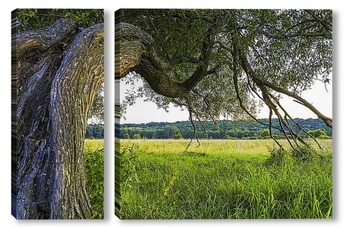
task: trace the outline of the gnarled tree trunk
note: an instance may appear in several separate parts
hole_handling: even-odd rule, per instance
[[[84,168],[83,148],[88,112],[103,81],[103,47],[104,37],[102,23],[83,30],[79,30],[76,23],[69,19],[61,19],[52,25],[45,28],[16,35],[12,37],[12,214],[19,219],[78,219],[91,217],[91,209],[86,190]]]

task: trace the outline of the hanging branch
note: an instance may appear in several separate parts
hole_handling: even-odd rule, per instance
[[[319,143],[314,136],[307,132],[298,122],[293,119],[290,115],[280,103],[276,97],[274,96],[271,97],[275,100],[275,101],[279,107],[283,111],[285,115],[285,119],[288,120],[288,118],[296,125],[297,125],[298,128],[305,133],[314,140],[320,149],[323,150],[322,146]]]
[[[174,99],[171,101],[180,106],[185,106],[187,109],[189,113],[189,120],[191,124],[193,129],[193,137],[191,137],[190,140],[190,141],[187,145],[184,151],[185,152],[187,152],[188,149],[192,143],[194,137],[196,140],[198,144],[197,147],[200,146],[200,142],[198,138],[197,131],[196,127],[193,120],[193,113],[197,113],[196,112],[193,108],[191,104],[189,99],[187,98],[185,98],[186,103],[182,103]],[[196,115],[197,119],[199,118]]]
[[[268,95],[266,87],[262,86],[258,84],[259,87],[262,93],[264,103],[267,105],[270,110],[270,121],[271,123],[272,111],[276,114],[276,115],[278,119],[280,127],[284,136],[285,137],[292,148],[293,149],[295,149],[292,143],[289,138],[288,134],[285,130],[284,126],[286,126],[284,121],[282,117],[278,111],[276,106],[271,100]],[[296,140],[292,137],[292,138],[294,141]],[[296,144],[298,147],[297,143]]]
[[[247,58],[237,46],[239,45],[235,44],[236,48],[236,52],[238,55],[239,63],[240,65],[248,76],[257,84],[262,85],[271,89],[275,91],[286,95],[295,99],[302,105],[303,105],[314,113],[325,122],[325,124],[331,128],[332,128],[332,119],[324,115],[318,110],[310,103],[297,94],[280,87],[260,78],[252,68],[247,59]]]
[[[189,114],[189,119],[191,123],[193,130],[193,134],[196,139],[198,143],[199,145],[200,143],[198,139],[197,134],[197,133],[195,125],[193,121],[192,112],[191,108],[188,108]],[[191,136],[190,141],[187,145],[184,151],[184,152],[188,152],[187,151],[192,142],[193,138]]]
[[[233,37],[233,34],[231,34],[232,40],[232,44],[231,53],[233,60],[232,66],[230,68],[233,72],[234,87],[237,98],[239,102],[240,107],[242,108],[245,113],[257,122],[263,125],[271,127],[280,131],[280,132],[282,131],[278,128],[271,125],[273,124],[267,124],[259,120],[253,115],[249,112],[243,103],[242,99],[239,92],[237,66],[237,57],[236,52],[237,50],[235,41]],[[256,93],[258,97],[262,100],[264,99],[260,96],[260,95]],[[255,92],[256,92],[254,89],[252,90]]]
[[[186,101],[188,105],[189,117],[189,119],[193,128],[193,133],[194,137],[196,140],[198,144],[198,146],[196,147],[200,146],[200,142],[198,138],[197,130],[193,120],[193,113],[197,113],[196,112],[191,105],[189,100],[190,99],[186,98]],[[192,142],[192,139],[191,140]]]
[[[269,111],[269,132],[270,138],[274,140],[274,141],[280,148],[281,149],[285,151],[287,151],[284,148],[273,135],[272,132],[272,113],[273,115],[271,108]]]
[[[251,117],[255,120],[260,123],[245,107],[239,91],[237,69],[239,65],[246,74],[248,83],[248,89],[255,94],[266,104],[270,111],[269,118],[269,132],[270,136],[279,146],[283,148],[274,137],[272,131],[272,114],[275,113],[278,119],[279,126],[278,130],[283,134],[291,148],[304,156],[303,152],[300,149],[300,144],[309,146],[295,131],[292,126],[288,121],[288,117],[292,119],[288,113],[279,102],[277,98],[269,92],[269,89],[282,93],[294,98],[319,116],[327,125],[331,127],[332,123],[331,119],[324,116],[318,110],[305,100],[296,94],[272,84],[260,78],[251,67],[245,55],[240,48],[239,41],[236,37],[237,31],[232,31],[231,34],[232,43],[231,54],[233,59],[233,63],[231,69],[234,73],[233,81],[240,107]],[[251,84],[254,83],[261,90],[261,96]],[[284,118],[282,115],[280,111],[282,111]],[[316,144],[320,147],[319,143]],[[278,110],[279,107],[282,110]],[[298,127],[302,127],[299,124]]]
[[[289,123],[287,118],[283,118],[281,114],[279,112],[279,115],[281,119],[284,126],[287,127],[288,130],[290,135],[291,135],[296,144],[298,145],[296,141],[297,140],[298,140],[305,145],[306,145],[306,142],[297,134]],[[269,97],[272,97],[277,105],[280,106],[281,106],[277,99],[271,93],[267,93]],[[284,109],[282,107],[282,111],[285,113]],[[276,111],[278,111],[277,107],[276,106]],[[271,102],[273,101],[270,98]]]

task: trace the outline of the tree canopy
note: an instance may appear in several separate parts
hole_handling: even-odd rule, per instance
[[[316,80],[329,84],[332,76],[332,10],[220,10],[190,9],[186,10],[172,9],[124,9],[116,12],[116,79],[124,78],[128,84],[141,77],[146,82],[145,86],[127,94],[125,104],[133,104],[137,97],[143,97],[166,109],[170,103],[187,109],[190,114],[190,120],[216,120],[223,116],[235,119],[251,117],[258,121],[256,114],[262,103],[270,109],[269,133],[273,139],[272,128],[277,129],[288,138],[292,138],[289,143],[296,148],[300,142],[305,143],[290,125],[293,119],[280,101],[283,96],[288,96],[311,111],[328,126],[332,128],[332,119],[324,115],[309,102],[302,97],[302,93],[312,87]],[[278,118],[279,126],[275,127],[270,122],[273,117]]]
[[[103,23],[104,13],[103,15],[103,10],[97,9],[88,9],[90,10],[82,9],[37,9],[35,8],[31,9],[16,9],[17,14],[17,18],[19,22],[17,29],[18,34],[20,32],[42,28],[46,26],[51,25],[59,19],[64,18],[69,18],[75,21],[81,29],[89,27],[94,25],[98,23]]]

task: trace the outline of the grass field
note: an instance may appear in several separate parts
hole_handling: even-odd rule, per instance
[[[86,175],[87,183],[87,193],[88,193],[92,209],[92,218],[98,219],[102,219],[104,216],[104,140],[93,140],[87,139],[84,144],[85,164]]]
[[[274,162],[268,149],[272,149],[274,143],[270,140],[237,140],[201,141],[199,148],[194,141],[187,151],[183,153],[189,141],[181,140],[121,140],[121,209],[120,214],[122,219],[250,219],[257,218],[261,219],[276,218],[332,218],[332,140],[321,140],[324,151],[318,151],[319,156],[307,161],[300,161],[288,156],[284,157],[282,162]]]

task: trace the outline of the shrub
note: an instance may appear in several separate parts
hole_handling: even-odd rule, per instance
[[[312,160],[315,156],[316,152],[314,148],[311,147],[313,146],[308,145],[304,145],[300,147],[292,150],[292,156],[299,161],[312,161]]]
[[[139,134],[134,134],[133,139],[141,139],[141,135]]]
[[[266,139],[264,138],[269,138],[270,136],[269,130],[268,129],[264,129],[260,134],[260,137]]]
[[[304,145],[299,147],[295,147],[295,149],[285,150],[279,147],[275,146],[271,148],[269,146],[268,150],[270,154],[270,157],[266,160],[265,164],[269,166],[273,165],[276,166],[282,166],[284,165],[292,159],[294,159],[294,161],[301,162],[309,162],[313,161],[315,157],[319,157],[321,156],[317,156],[316,150],[310,145]]]
[[[322,138],[328,137],[326,133],[323,129],[317,129],[315,130],[309,130],[308,133],[314,137],[317,138],[319,138],[324,137]]]
[[[183,139],[183,137],[180,131],[176,132],[176,133],[174,137],[174,139]]]
[[[130,135],[127,133],[126,132],[123,136],[124,139],[130,139]]]
[[[268,152],[270,153],[270,157],[265,161],[265,164],[268,166],[283,166],[286,162],[287,156],[287,152],[280,147],[273,146],[268,148]]]

